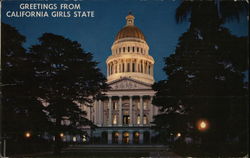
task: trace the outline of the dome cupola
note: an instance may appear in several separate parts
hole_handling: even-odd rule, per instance
[[[135,26],[134,22],[135,18],[130,12],[126,17],[126,25],[118,32],[116,36],[113,44],[111,48],[112,52],[112,55],[108,57],[106,61],[107,65],[107,75],[108,83],[112,81],[117,80],[124,77],[132,78],[136,80],[150,84],[154,83],[153,71],[154,61],[153,57],[149,55],[149,47],[142,32],[139,28]]]
[[[130,12],[128,16],[126,16],[126,24],[117,34],[115,38],[115,40],[117,40],[130,37],[133,38],[137,38],[143,40],[145,40],[145,36],[144,35],[140,29],[134,25],[134,20],[135,18]]]

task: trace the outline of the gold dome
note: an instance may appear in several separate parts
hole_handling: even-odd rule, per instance
[[[144,40],[145,40],[145,37],[140,29],[135,26],[126,26],[120,30],[116,36],[115,40],[119,40],[120,39],[129,37],[138,38]]]

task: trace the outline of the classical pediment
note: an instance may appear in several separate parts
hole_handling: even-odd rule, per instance
[[[112,90],[125,90],[140,89],[151,89],[151,85],[132,79],[128,78],[123,78],[118,80],[117,80],[110,83],[109,82],[109,86],[110,86]]]

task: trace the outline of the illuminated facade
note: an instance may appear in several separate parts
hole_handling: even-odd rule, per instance
[[[158,108],[152,105],[152,99],[155,94],[151,87],[154,82],[153,70],[154,66],[154,61],[153,57],[149,55],[149,47],[141,30],[134,25],[134,21],[135,17],[130,14],[126,18],[126,25],[119,31],[111,48],[112,54],[106,59],[107,69],[107,82],[111,89],[104,93],[104,97],[96,99],[92,107],[82,105],[82,109],[88,113],[86,117],[97,125],[96,129],[92,131],[88,128],[88,134],[92,139],[96,140],[95,143],[108,144],[151,144],[151,139],[155,134],[151,127],[153,119],[153,116],[158,114]],[[76,136],[65,135],[63,138],[64,141],[82,142],[87,141],[85,136],[76,135]]]
[[[152,98],[155,93],[150,86],[154,83],[153,71],[154,61],[153,57],[149,55],[149,47],[142,32],[134,24],[135,17],[130,14],[126,17],[126,25],[119,31],[111,48],[113,54],[106,59],[107,69],[107,82],[112,89],[105,93],[106,97],[95,101],[92,120],[99,127],[94,131],[93,135],[102,139],[102,143],[115,144],[135,144],[150,143],[153,132],[150,128],[153,120],[153,116],[158,113],[158,108],[152,105]]]

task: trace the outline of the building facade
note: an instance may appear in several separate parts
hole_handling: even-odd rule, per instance
[[[101,143],[108,144],[146,144],[151,143],[151,139],[154,135],[154,131],[150,127],[153,120],[153,116],[158,114],[158,108],[152,105],[152,99],[155,94],[151,87],[154,82],[153,70],[154,66],[154,61],[153,57],[149,55],[149,47],[141,30],[135,26],[134,22],[135,18],[131,13],[126,18],[126,24],[117,34],[111,48],[112,54],[106,59],[107,69],[107,82],[111,89],[105,93],[105,97],[102,98],[95,101],[92,110],[87,110],[89,119],[93,121],[98,126],[92,133],[92,137],[100,138]]]

